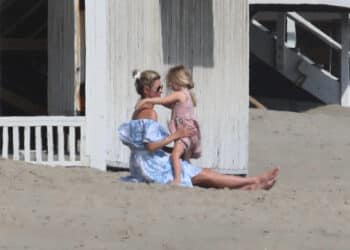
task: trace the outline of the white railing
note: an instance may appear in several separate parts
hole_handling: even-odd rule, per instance
[[[5,159],[22,160],[29,162],[51,165],[72,166],[87,165],[85,153],[85,117],[78,116],[74,117],[54,116],[29,116],[27,117],[0,117],[0,121],[1,157]]]
[[[298,13],[294,12],[289,12],[288,11],[287,16],[300,25],[305,29],[313,34],[325,43],[330,47],[338,51],[342,51],[342,45],[336,41],[331,37],[300,15]]]

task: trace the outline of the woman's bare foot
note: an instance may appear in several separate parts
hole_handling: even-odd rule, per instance
[[[265,190],[269,190],[273,187],[277,180],[275,179],[271,179],[273,180],[270,180],[264,183],[261,187],[261,188]]]
[[[262,182],[245,186],[241,189],[244,190],[261,190],[261,189],[265,190],[269,190],[273,187],[277,180],[276,179],[272,179],[270,180],[262,181]]]
[[[274,168],[261,174],[258,177],[257,175],[258,183],[262,183],[272,180],[276,179],[280,169],[281,168],[278,167]]]
[[[280,168],[278,167],[277,167],[263,173],[256,177],[257,180],[255,184],[250,185],[246,187],[246,190],[255,190],[262,189],[267,190],[271,189],[274,185],[277,179],[277,176],[279,172]]]

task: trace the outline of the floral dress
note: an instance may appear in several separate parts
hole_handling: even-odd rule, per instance
[[[130,173],[129,180],[144,182],[153,182],[163,184],[173,181],[173,170],[171,160],[168,154],[161,149],[150,152],[145,147],[147,143],[159,141],[167,137],[168,133],[161,125],[161,124],[155,121],[147,119],[141,119],[137,120],[132,120],[123,124],[118,128],[119,136],[123,144],[129,147],[131,152],[129,161],[130,169]],[[192,183],[191,178],[200,173],[202,169],[187,162],[182,160],[181,163],[181,185],[192,187]]]

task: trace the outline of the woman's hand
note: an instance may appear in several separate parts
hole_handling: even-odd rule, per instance
[[[195,134],[196,131],[195,128],[179,128],[173,133],[168,136],[164,139],[160,141],[154,142],[146,143],[146,147],[148,151],[152,152],[156,150],[160,149],[172,142],[178,139],[185,137],[189,137]]]
[[[195,128],[183,127],[182,128],[178,128],[174,134],[175,134],[177,138],[190,137],[194,135],[196,131],[196,129]]]

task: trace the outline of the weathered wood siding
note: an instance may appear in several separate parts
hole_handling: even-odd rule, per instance
[[[74,87],[76,75],[76,61],[75,26],[75,11],[78,0],[48,0],[48,111],[49,115],[70,115],[74,114]]]
[[[106,5],[106,17],[102,22],[103,11],[98,7],[99,15],[92,17],[97,0],[88,0],[86,7],[87,31],[87,98],[92,97],[93,87],[102,86],[97,92],[105,96],[108,104],[104,104],[105,111],[88,111],[92,101],[87,99],[87,116],[95,117],[106,125],[107,130],[101,132],[107,141],[105,146],[107,162],[128,163],[129,151],[119,140],[116,128],[123,122],[129,120],[137,98],[131,73],[134,68],[142,70],[151,69],[159,71],[163,76],[168,68],[177,64],[184,64],[192,69],[195,82],[195,90],[198,100],[197,113],[203,134],[203,155],[201,159],[193,162],[201,166],[219,168],[225,172],[246,173],[248,154],[248,57],[248,5],[247,0],[102,0]],[[106,58],[99,56],[93,59],[93,51],[89,57],[89,50],[96,47],[96,42],[103,44],[103,39],[108,46],[99,48]],[[165,124],[170,112],[160,107],[161,121]],[[89,72],[93,64],[99,65],[107,65],[107,70],[94,69],[95,72]],[[106,22],[107,30],[104,36],[101,24]],[[99,73],[107,82],[97,81]],[[92,126],[89,134],[93,133]]]

